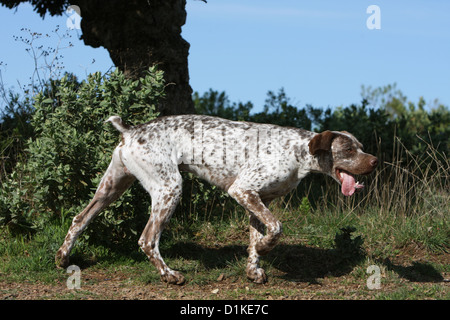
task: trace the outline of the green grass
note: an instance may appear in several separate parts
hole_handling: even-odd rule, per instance
[[[258,299],[292,297],[298,297],[298,289],[291,289],[292,284],[322,284],[323,288],[331,281],[331,288],[328,292],[322,288],[311,297],[336,299],[343,298],[410,299],[449,298],[441,275],[449,272],[447,255],[449,230],[444,215],[408,216],[398,216],[394,214],[380,214],[376,209],[345,211],[302,210],[286,207],[285,202],[273,203],[271,209],[282,219],[285,232],[280,243],[261,263],[270,277],[269,286],[262,288],[247,281],[245,274],[247,239],[248,235],[247,218],[245,214],[230,221],[199,221],[182,226],[175,217],[162,237],[161,252],[169,266],[184,273],[187,279],[186,288],[205,287],[215,284],[221,275],[229,282],[243,284],[239,289],[220,291],[232,300],[244,296]],[[64,238],[66,230],[56,222],[45,226],[30,238],[12,237],[2,228],[0,250],[0,271],[5,279],[16,282],[37,281],[48,284],[66,280],[68,275],[54,266],[54,255]],[[90,243],[82,238],[75,246],[70,263],[78,265],[84,270],[100,271],[106,274],[123,274],[136,285],[159,285],[159,275],[136,244],[121,252],[112,247]],[[365,270],[373,263],[382,268],[384,290],[378,293],[367,290],[364,285],[368,275]],[[63,298],[98,297],[92,294],[73,293]],[[357,285],[359,289],[350,289]]]
[[[383,292],[377,295],[377,299],[382,300],[407,300],[430,299],[434,299],[437,297],[439,297],[446,300],[450,300],[450,295],[447,289],[443,286],[434,284],[430,286],[426,286],[417,284],[414,284],[410,286],[401,286],[397,289],[390,292]]]

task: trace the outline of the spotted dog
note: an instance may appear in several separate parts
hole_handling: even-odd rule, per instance
[[[265,272],[259,265],[260,256],[268,253],[276,244],[282,232],[282,225],[267,208],[272,200],[293,190],[304,177],[312,171],[329,175],[339,183],[343,194],[349,196],[363,188],[363,184],[356,181],[355,175],[366,175],[374,170],[378,162],[376,157],[362,151],[362,146],[354,136],[347,132],[326,131],[317,133],[297,128],[247,122],[231,121],[216,117],[199,115],[181,115],[158,118],[145,124],[134,126],[127,125],[117,115],[107,119],[122,135],[121,141],[112,154],[112,160],[101,181],[93,198],[86,208],[74,218],[63,244],[56,254],[56,265],[63,267],[68,266],[70,252],[78,236],[98,213],[118,198],[137,179],[150,194],[152,201],[151,215],[139,240],[138,244],[158,270],[163,281],[180,285],[186,280],[182,274],[169,268],[160,255],[159,244],[161,234],[180,200],[182,189],[182,179],[180,171],[190,172],[224,190],[248,211],[250,223],[250,244],[248,248],[249,255],[246,271],[248,278],[257,283],[264,283],[267,279]]]

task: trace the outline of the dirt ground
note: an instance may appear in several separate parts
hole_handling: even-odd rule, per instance
[[[53,285],[27,282],[19,283],[0,281],[0,300],[71,299],[104,300],[148,300],[187,299],[191,300],[228,299],[237,299],[241,300],[252,299],[282,300],[289,299],[316,299],[327,298],[328,293],[340,291],[342,298],[350,298],[371,299],[370,294],[355,294],[360,289],[365,289],[355,285],[349,286],[340,286],[326,280],[319,284],[291,283],[274,287],[269,284],[256,286],[251,283],[236,282],[225,279],[214,284],[177,286],[164,284],[165,283],[141,285],[132,284],[130,280],[118,274],[112,277],[97,271],[88,273],[83,275],[83,282],[80,289],[68,289],[65,283],[57,283]],[[290,294],[280,294],[281,290]],[[277,294],[272,296],[274,289]],[[333,295],[332,299],[338,298]]]
[[[319,300],[335,299],[364,300],[378,299],[380,294],[388,294],[402,288],[406,290],[413,290],[417,289],[417,284],[404,279],[399,279],[394,282],[385,282],[382,278],[382,287],[378,290],[369,290],[363,281],[355,281],[351,274],[339,277],[326,277],[314,283],[283,281],[270,281],[263,285],[257,285],[243,279],[228,279],[222,275],[214,282],[199,285],[191,283],[181,286],[158,283],[141,284],[131,279],[129,273],[116,272],[112,274],[96,270],[87,269],[82,272],[80,289],[68,289],[66,282],[59,280],[52,284],[28,281],[16,282],[0,280],[0,300],[105,300],[218,300],[223,299],[230,300]],[[449,278],[450,274],[443,274],[444,280],[439,283],[440,288],[448,293],[450,288]],[[425,292],[435,290],[436,283],[420,283],[421,291]]]

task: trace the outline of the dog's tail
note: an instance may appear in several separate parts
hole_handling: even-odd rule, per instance
[[[118,116],[112,116],[106,120],[105,123],[107,122],[111,122],[111,123],[119,132],[124,133],[128,132],[131,128],[131,126],[123,122],[121,118]]]

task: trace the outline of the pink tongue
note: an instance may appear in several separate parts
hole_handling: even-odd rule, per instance
[[[343,175],[343,177],[341,189],[342,193],[346,196],[351,196],[355,191],[355,187],[356,183],[354,177],[342,171],[341,170],[341,174]]]

